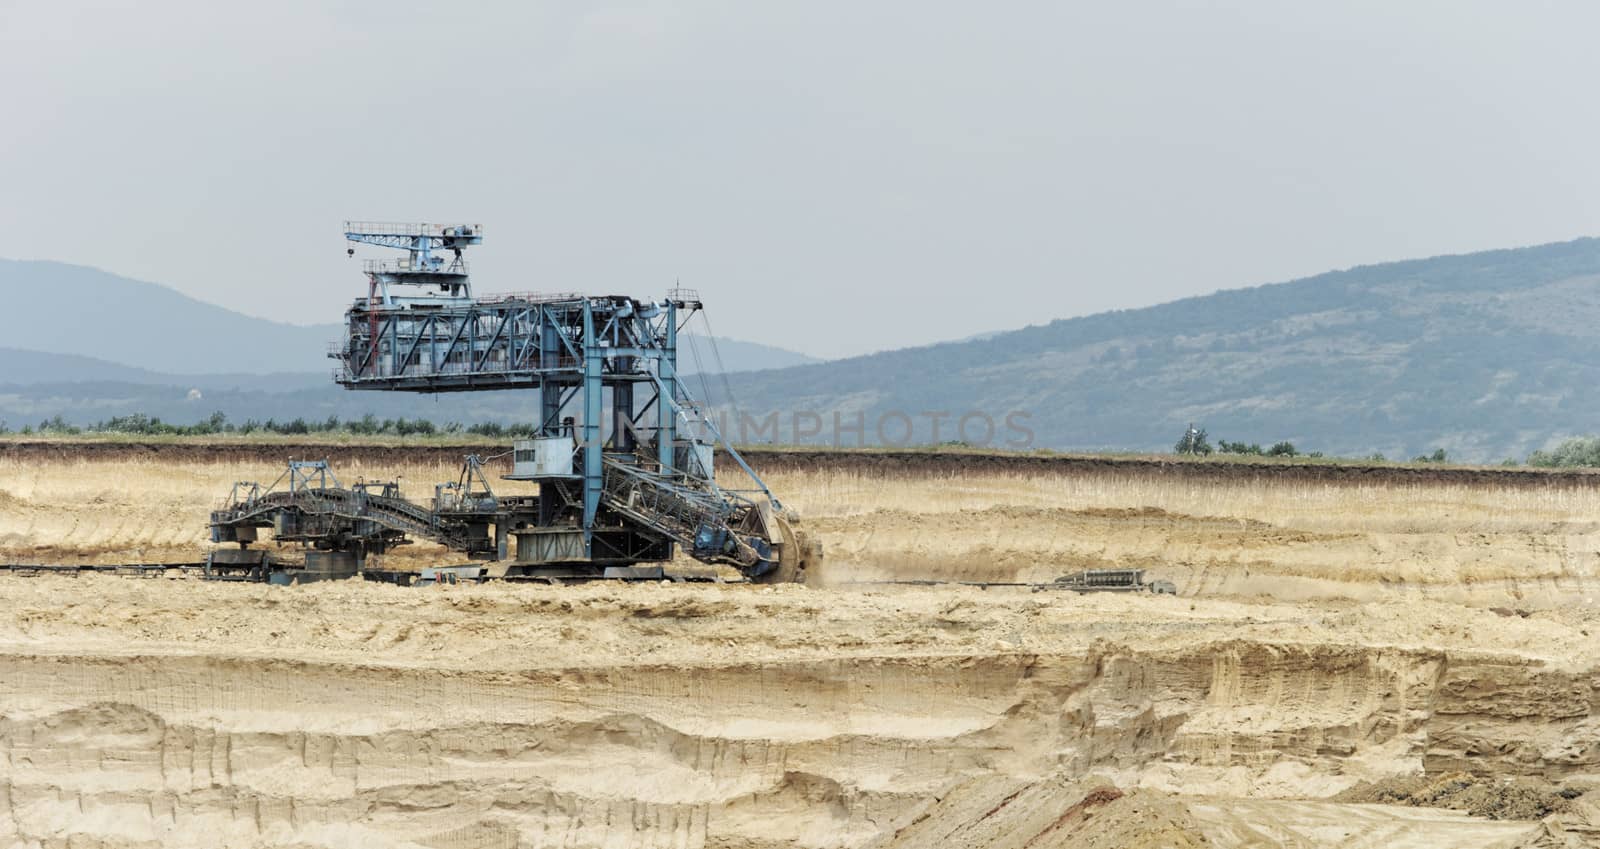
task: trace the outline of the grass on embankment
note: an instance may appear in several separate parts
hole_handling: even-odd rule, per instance
[[[948,443],[899,446],[840,447],[807,445],[753,444],[735,446],[742,452],[853,455],[890,455],[899,454],[1092,459],[1108,461],[1161,462],[1204,465],[1320,466],[1434,469],[1519,469],[1533,472],[1533,467],[1449,462],[1385,460],[1305,455],[1281,456],[1215,453],[1203,456],[1131,451],[1059,451],[1048,449],[1019,450]],[[71,445],[198,445],[235,447],[270,446],[461,447],[509,446],[515,437],[498,437],[467,433],[395,434],[360,434],[344,431],[285,434],[258,430],[247,433],[229,432],[210,434],[142,434],[113,432],[0,434],[0,446],[28,444]]]

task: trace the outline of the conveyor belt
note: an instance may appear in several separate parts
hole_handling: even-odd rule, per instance
[[[457,550],[467,550],[470,542],[466,536],[441,524],[435,513],[401,498],[394,498],[338,488],[270,492],[227,511],[224,521],[229,524],[245,524],[285,510],[296,510],[307,515],[336,516],[347,519],[372,521],[386,528],[430,540]]]
[[[608,456],[605,461],[605,477],[600,501],[608,509],[675,541],[690,555],[707,562],[724,562],[743,567],[753,566],[762,556],[734,531],[734,523],[744,505],[721,494],[678,486]],[[709,553],[701,548],[696,537],[706,528],[722,532],[733,545],[732,553]]]

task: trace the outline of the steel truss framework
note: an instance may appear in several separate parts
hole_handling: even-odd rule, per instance
[[[436,393],[530,388],[539,395],[538,436],[572,438],[573,474],[540,481],[540,526],[574,525],[582,529],[586,554],[595,557],[595,533],[609,538],[618,526],[642,528],[655,543],[677,540],[699,558],[736,562],[759,575],[771,559],[771,514],[782,507],[682,385],[677,372],[677,335],[683,323],[702,306],[695,293],[677,289],[662,301],[642,301],[625,296],[521,295],[487,299],[358,300],[347,314],[346,338],[331,354],[339,363],[334,379],[348,389]],[[720,488],[699,444],[716,442],[749,480],[749,488]],[[661,547],[643,546],[657,555]]]

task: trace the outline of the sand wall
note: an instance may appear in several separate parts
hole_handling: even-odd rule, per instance
[[[356,584],[283,590],[93,577],[0,583],[7,610],[0,653],[0,838],[112,846],[304,845],[309,846],[868,846],[961,776],[1106,780],[1155,792],[1245,798],[1328,798],[1357,784],[1432,768],[1562,779],[1598,773],[1596,670],[1488,648],[1490,642],[1551,648],[1580,635],[1538,620],[1449,652],[1409,644],[1447,623],[1450,608],[1435,606],[1388,645],[1362,644],[1363,623],[1399,612],[1377,609],[1332,625],[1293,607],[1210,606],[1196,611],[1173,599],[1081,598],[926,590],[885,594],[657,586],[572,590],[492,587],[432,594]],[[53,596],[68,594],[112,613],[99,618],[51,615]],[[1083,623],[1138,623],[1114,640]],[[420,633],[387,630],[396,617],[418,621]],[[46,651],[17,651],[24,632]]]

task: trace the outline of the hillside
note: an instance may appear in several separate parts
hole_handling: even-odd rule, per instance
[[[194,299],[159,284],[129,279],[88,267],[53,262],[0,260],[0,292],[13,315],[27,316],[29,320],[10,323],[5,343],[8,348],[93,358],[133,368],[179,374],[305,371],[325,371],[327,342],[338,334],[337,324],[298,326],[255,318]]]
[[[680,334],[680,353],[679,374],[694,374],[703,371],[713,373],[724,371],[728,373],[785,368],[823,362],[819,358],[773,346],[731,338],[707,336],[693,333]]]
[[[68,384],[89,382],[210,389],[246,388],[252,390],[271,392],[324,387],[329,382],[329,369],[312,372],[177,374],[121,365],[90,357],[0,347],[0,385],[31,386],[46,384]]]
[[[14,315],[28,316],[30,320],[10,323],[0,356],[0,384],[22,385],[71,381],[110,381],[133,384],[237,387],[270,390],[324,385],[332,365],[326,358],[328,345],[340,336],[339,315],[328,316],[331,321],[309,327],[262,320],[194,299],[162,285],[130,279],[91,268],[53,262],[0,260],[0,294]],[[775,347],[733,339],[718,339],[715,351],[728,371],[779,368],[818,361],[812,357]],[[714,350],[701,338],[698,349],[710,368]],[[693,359],[686,356],[685,371],[695,371]],[[251,380],[252,375],[270,375],[273,380]],[[216,376],[219,380],[197,380],[196,375]]]
[[[756,423],[779,411],[779,441],[792,441],[796,410],[802,431],[821,428],[809,441],[830,441],[835,413],[847,429],[863,414],[869,442],[881,420],[890,439],[904,433],[903,411],[916,423],[915,442],[933,437],[925,411],[948,411],[939,439],[955,439],[953,422],[966,411],[983,411],[998,422],[997,441],[1020,435],[1003,426],[1006,412],[1023,412],[1035,446],[1071,449],[1169,449],[1192,420],[1216,438],[1253,442],[1292,441],[1304,450],[1406,457],[1441,446],[1460,459],[1487,461],[1525,454],[1557,437],[1600,429],[1600,399],[1593,390],[1600,373],[1600,239],[1358,267],[1285,283],[1226,291],[1152,307],[1057,321],[978,339],[889,352],[797,368],[740,375],[730,380],[735,398]],[[974,418],[969,436],[982,436],[983,426]],[[848,446],[861,437],[846,431],[840,440]]]
[[[889,441],[903,440],[908,418],[913,442],[959,440],[956,423],[968,411],[990,416],[997,424],[993,440],[1060,449],[1168,450],[1192,421],[1218,439],[1267,443],[1290,440],[1303,450],[1403,458],[1444,447],[1453,458],[1484,462],[1522,456],[1561,437],[1600,430],[1600,401],[1591,390],[1600,373],[1600,239],[1366,266],[1285,283],[1226,291],[1152,307],[1063,320],[984,337],[816,364],[731,374],[726,385],[757,427],[725,427],[733,439],[831,442],[837,415],[842,445],[878,442],[877,423]],[[530,400],[517,393],[488,393],[449,399],[342,391],[326,382],[326,362],[318,358],[336,327],[298,328],[264,322],[194,302],[162,288],[71,266],[0,262],[0,284],[16,281],[20,267],[49,266],[68,280],[120,281],[171,308],[147,346],[100,310],[85,319],[100,330],[82,335],[81,353],[110,352],[126,366],[0,350],[0,418],[15,427],[59,414],[80,424],[136,411],[188,423],[221,409],[233,418],[421,415],[438,420],[523,420]],[[290,350],[315,365],[276,375],[221,374],[201,376],[153,365],[181,333],[197,334],[220,351],[249,351],[245,366],[222,358],[204,365],[234,372],[278,367],[261,360],[263,350]],[[801,355],[723,339],[718,346],[728,372],[756,368]],[[32,321],[17,329],[20,347],[61,344]],[[212,339],[217,312],[246,339],[249,347]],[[691,388],[727,406],[721,380],[690,382]],[[88,297],[64,282],[51,295],[57,315],[63,298]],[[981,443],[986,427],[970,419],[967,440]],[[935,441],[927,411],[947,412]],[[1006,425],[1007,414],[1033,437]],[[709,345],[698,349],[710,368]],[[144,305],[125,302],[123,315]]]

